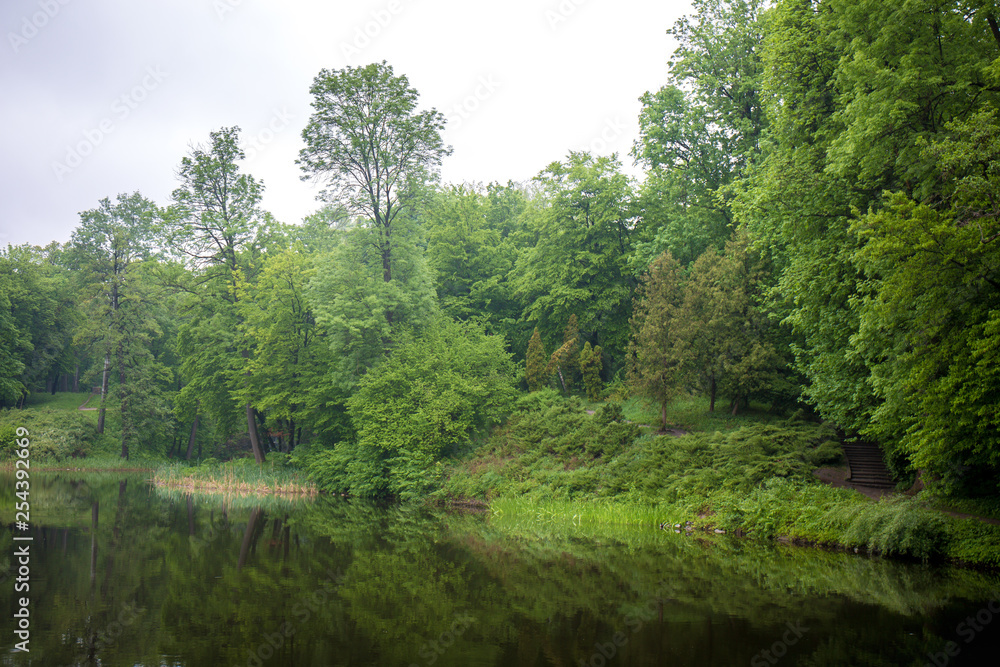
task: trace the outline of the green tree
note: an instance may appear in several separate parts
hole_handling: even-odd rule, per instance
[[[784,362],[774,346],[769,315],[760,305],[760,294],[764,288],[759,260],[745,247],[745,239],[727,242],[724,254],[710,248],[692,264],[684,291],[681,333],[688,340],[692,372],[710,398],[710,411],[714,411],[717,393],[721,391],[731,398],[730,410],[735,416],[741,399],[747,400],[753,395],[773,394],[784,388],[781,373]]]
[[[586,153],[571,152],[565,162],[552,164],[536,178],[543,191],[538,209],[528,214],[527,225],[538,241],[518,258],[514,288],[525,304],[522,320],[538,323],[543,339],[555,344],[569,317],[576,313],[583,336],[601,343],[611,356],[620,360],[627,345],[628,325],[634,280],[627,270],[628,257],[632,250],[631,237],[632,222],[628,207],[631,196],[631,184],[616,157],[594,157]]]
[[[578,319],[575,313],[570,315],[569,319],[563,333],[563,345],[568,347],[561,365],[566,391],[572,391],[579,377],[579,359],[581,338],[578,325]]]
[[[9,359],[6,372],[11,373],[20,368],[18,375],[8,375],[9,399],[23,401],[30,392],[47,388],[54,392],[60,374],[68,369],[74,357],[72,342],[73,331],[79,318],[75,295],[76,287],[64,262],[65,254],[58,244],[53,243],[44,248],[33,246],[8,246],[0,255],[0,274],[9,308],[5,311],[9,317],[5,342],[0,343],[6,348]]]
[[[966,119],[981,105],[995,105],[997,93],[989,77],[990,62],[995,61],[997,42],[982,10],[931,2],[850,2],[831,0],[822,3],[780,2],[768,13],[768,33],[762,43],[762,97],[769,119],[769,139],[760,159],[737,190],[739,219],[761,248],[768,249],[779,272],[772,294],[774,309],[793,327],[797,367],[807,379],[803,394],[824,416],[849,431],[868,430],[887,390],[873,374],[872,365],[878,356],[873,349],[859,349],[865,304],[881,277],[862,270],[857,260],[869,239],[850,230],[862,211],[876,213],[884,207],[883,190],[898,192],[914,200],[929,202],[940,196],[939,167],[922,150],[923,142],[945,131],[949,123]]]
[[[348,67],[338,70],[321,70],[310,89],[314,111],[302,134],[305,145],[296,161],[309,177],[324,179],[328,187],[324,195],[366,221],[373,229],[371,244],[381,259],[384,282],[391,282],[393,275],[393,254],[397,219],[407,206],[407,194],[414,184],[423,180],[428,170],[438,165],[452,150],[444,146],[440,134],[445,122],[443,115],[435,110],[416,111],[418,92],[410,87],[407,77],[394,75],[392,67],[383,62],[358,68]],[[393,313],[390,309],[385,316],[391,321]]]
[[[439,301],[443,312],[457,319],[475,319],[484,323],[492,333],[514,333],[521,308],[510,285],[510,275],[518,254],[518,248],[510,233],[515,223],[510,220],[524,196],[517,190],[498,190],[498,186],[492,184],[486,191],[468,186],[455,186],[436,192],[421,216],[427,235],[427,262],[434,278]]]
[[[423,493],[434,478],[434,464],[472,436],[499,422],[515,398],[516,367],[501,338],[487,335],[478,325],[439,318],[423,333],[402,342],[387,359],[370,371],[360,382],[357,391],[347,400],[348,410],[358,434],[357,443],[342,443],[325,456],[331,465],[327,469],[332,478],[359,495],[376,496],[388,494],[407,497]]]
[[[584,344],[579,356],[580,374],[589,398],[593,401],[600,400],[603,392],[603,387],[601,379],[601,373],[603,366],[601,346],[592,347],[589,341]]]
[[[232,393],[245,382],[247,360],[251,353],[247,342],[236,336],[239,323],[237,286],[241,275],[252,280],[256,272],[264,216],[259,207],[264,185],[250,175],[241,173],[238,163],[245,155],[239,144],[239,127],[231,127],[210,132],[210,146],[197,146],[182,161],[177,173],[181,184],[173,192],[174,203],[166,219],[167,240],[176,252],[187,259],[191,274],[179,274],[174,286],[190,295],[186,320],[179,330],[183,377],[187,383],[182,392],[200,395],[200,400],[187,403],[204,405],[213,412],[217,425],[233,424],[231,413],[236,407]],[[258,464],[264,461],[264,452],[260,442],[254,405],[246,402],[243,407],[252,450]]]
[[[304,253],[300,244],[265,257],[256,283],[241,280],[238,286],[238,310],[244,335],[252,352],[247,364],[248,379],[234,394],[240,402],[253,404],[264,415],[274,431],[281,432],[284,451],[289,451],[301,440],[303,427],[324,434],[337,433],[343,417],[342,403],[345,396],[332,386],[328,371],[332,363],[329,344],[322,336],[306,294],[306,286],[315,271],[312,265],[313,257]]]
[[[152,313],[155,296],[153,284],[142,265],[150,259],[154,226],[159,216],[159,207],[138,193],[119,195],[115,204],[105,197],[97,208],[81,213],[81,221],[71,239],[73,263],[81,273],[82,291],[87,317],[77,336],[95,350],[98,359],[102,359],[102,399],[100,408],[98,431],[103,433],[106,408],[109,400],[117,402],[120,414],[121,458],[129,458],[130,448],[161,432],[167,411],[160,388],[172,378],[170,371],[155,359],[151,350],[152,340],[160,335],[160,329]]]
[[[350,393],[363,375],[393,349],[397,335],[405,329],[424,330],[436,311],[433,286],[417,238],[420,230],[414,225],[399,224],[396,233],[397,245],[392,257],[393,279],[387,282],[383,279],[382,257],[375,247],[379,232],[368,226],[358,225],[338,231],[335,248],[315,257],[315,274],[308,283],[306,296],[315,314],[316,321],[331,350],[332,362],[329,371],[335,384],[342,392]],[[386,317],[387,311],[394,314],[391,319]]]
[[[644,268],[665,249],[686,266],[711,246],[720,250],[734,229],[728,186],[741,177],[758,153],[767,122],[761,98],[761,61],[759,45],[764,35],[761,0],[696,0],[692,13],[679,19],[669,32],[679,43],[670,62],[669,83],[655,93],[646,92],[641,98],[640,135],[632,149],[633,158],[649,170],[636,203],[643,219],[632,266]]]
[[[996,195],[1000,184],[1000,125],[995,107],[983,109],[966,120],[949,123],[946,136],[924,145],[923,158],[932,162],[939,177],[934,192],[918,202],[903,192],[887,194],[884,207],[863,217],[853,228],[865,242],[854,257],[867,279],[855,304],[860,327],[852,342],[871,370],[871,383],[879,403],[863,433],[896,446],[917,466],[943,477],[950,490],[995,493],[1000,486],[1000,419],[997,409],[1000,385],[1000,216]]]
[[[529,342],[526,357],[526,379],[528,386],[529,392],[537,391],[543,388],[547,385],[549,376],[545,373],[547,363],[543,344],[540,335],[539,331],[536,327]]]
[[[9,401],[13,402],[19,400],[27,390],[21,378],[26,366],[22,360],[24,355],[31,347],[30,340],[26,333],[17,327],[12,312],[12,305],[8,296],[12,288],[12,278],[4,269],[0,274],[0,406]],[[0,262],[6,265],[6,258],[0,258]]]
[[[656,402],[661,408],[661,430],[666,430],[666,406],[685,384],[690,357],[690,341],[683,336],[684,323],[681,318],[684,288],[680,264],[666,251],[651,264],[639,287],[632,321],[632,336],[629,347],[628,366],[629,383],[635,392]]]

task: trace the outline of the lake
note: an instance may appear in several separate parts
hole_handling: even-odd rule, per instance
[[[574,529],[547,525],[543,519],[365,503],[332,497],[309,501],[188,496],[152,488],[144,475],[31,472],[31,530],[15,530],[13,474],[0,472],[2,651],[2,665],[278,666],[379,665],[403,666],[584,665],[993,665],[1000,650],[1000,578],[995,574],[713,535],[687,536],[664,530],[615,527]],[[15,651],[20,598],[28,595],[29,652]],[[28,592],[15,593],[19,564],[16,549],[29,549]]]

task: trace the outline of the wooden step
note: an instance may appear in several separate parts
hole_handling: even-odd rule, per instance
[[[850,472],[848,478],[854,485],[883,489],[893,488],[895,484],[889,471],[885,464],[882,450],[875,443],[857,442],[842,443],[842,448],[847,459]]]

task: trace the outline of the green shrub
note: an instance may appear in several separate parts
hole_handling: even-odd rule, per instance
[[[0,429],[8,430],[23,426],[28,432],[32,462],[60,461],[68,457],[87,456],[98,437],[96,427],[85,415],[47,408],[33,408],[25,410],[3,410],[0,414]],[[6,458],[10,458],[11,448],[5,446],[0,454]]]
[[[908,555],[926,560],[942,554],[947,547],[948,537],[944,520],[939,513],[924,508],[914,499],[897,497],[879,502],[859,504],[847,510],[844,517],[848,524],[839,541],[846,546],[864,547],[870,551],[887,555]]]
[[[0,424],[0,457],[5,459],[10,456],[10,452],[16,448],[17,434],[16,427],[8,424]]]
[[[502,337],[488,336],[479,326],[441,319],[419,337],[402,339],[392,353],[363,377],[347,404],[357,435],[356,439],[342,441],[329,448],[295,456],[321,490],[372,498],[389,496],[405,499],[420,497],[433,491],[440,483],[443,458],[456,455],[468,443],[498,423],[511,410],[516,394],[517,368],[505,350]]]

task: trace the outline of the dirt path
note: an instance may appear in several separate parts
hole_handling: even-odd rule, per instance
[[[869,487],[858,485],[851,482],[846,479],[849,473],[846,466],[840,467],[825,467],[812,471],[815,476],[825,483],[838,488],[846,488],[855,490],[871,498],[876,500],[886,495],[890,495],[894,493],[891,489],[885,489]]]
[[[872,488],[854,484],[846,479],[848,472],[847,466],[841,467],[825,467],[814,470],[813,474],[823,482],[835,487],[853,489],[873,499],[877,500],[888,495],[898,495],[895,491],[888,489]],[[993,525],[1000,525],[1000,520],[936,507],[938,511],[956,518],[965,519],[973,519]]]

